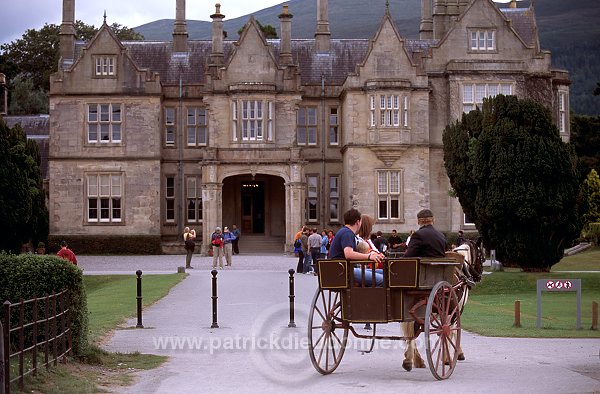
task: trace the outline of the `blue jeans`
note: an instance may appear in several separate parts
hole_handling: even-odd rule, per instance
[[[383,275],[383,269],[375,269],[375,279],[376,287],[383,287],[384,280]],[[372,287],[372,270],[368,268],[365,268],[365,286]],[[362,279],[361,268],[354,268],[353,274],[355,282],[362,284]]]
[[[310,266],[312,262],[312,258],[310,252],[307,252],[304,257],[304,263],[303,272],[306,273],[310,272],[311,271],[311,267]]]

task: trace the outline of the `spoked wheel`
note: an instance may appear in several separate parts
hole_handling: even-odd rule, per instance
[[[452,373],[456,365],[460,347],[460,307],[456,293],[452,287],[448,282],[443,281],[437,283],[432,290],[428,299],[426,310],[424,332],[427,357],[430,370],[436,379],[440,380],[447,379]]]
[[[318,289],[313,299],[308,324],[309,353],[313,365],[317,371],[324,375],[332,373],[339,365],[343,356],[347,342],[348,332],[348,326],[342,323],[342,318],[341,297],[340,292]]]

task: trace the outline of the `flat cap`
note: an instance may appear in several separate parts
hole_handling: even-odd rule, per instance
[[[417,215],[417,218],[429,218],[434,216],[431,210],[427,209],[422,209],[424,210],[419,211]]]

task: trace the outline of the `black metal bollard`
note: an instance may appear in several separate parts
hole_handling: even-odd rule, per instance
[[[142,322],[142,280],[141,275],[142,277],[142,273],[141,269],[136,271],[137,279],[137,323],[136,328],[144,328]]]
[[[290,317],[290,321],[288,325],[289,328],[293,328],[297,326],[296,325],[294,321],[294,297],[295,299],[294,290],[294,269],[289,269],[288,274],[289,272],[289,287]]]
[[[366,323],[364,327],[365,330],[371,330],[372,328],[370,323]]]
[[[212,323],[211,328],[219,328],[219,326],[217,322],[217,290],[217,270],[213,270],[211,271],[212,277]]]

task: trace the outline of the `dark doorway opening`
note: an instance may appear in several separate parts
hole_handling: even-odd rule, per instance
[[[256,233],[260,234],[265,232],[265,186],[263,181],[246,181],[241,184],[242,219],[242,233]]]

